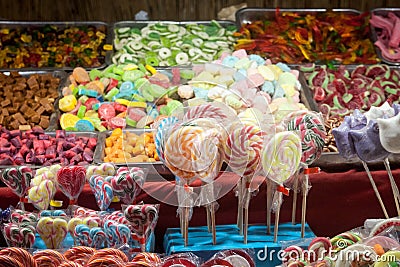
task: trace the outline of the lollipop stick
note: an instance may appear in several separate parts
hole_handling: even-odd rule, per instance
[[[304,174],[303,194],[302,199],[302,209],[301,228],[301,238],[304,238],[305,233],[305,229],[306,213],[307,202],[308,186],[309,176],[308,174]],[[309,168],[306,165],[305,169]]]
[[[399,190],[395,181],[392,173],[391,170],[388,158],[387,157],[384,161],[384,164],[389,176],[390,181],[394,198],[398,215],[399,217],[400,215],[399,198]]]
[[[212,233],[213,245],[216,245],[216,232],[215,215],[215,204],[214,202],[209,205],[209,206],[211,210],[210,209],[211,217],[211,221]]]
[[[367,174],[371,184],[380,204],[386,219],[390,218],[389,217],[387,213],[386,209],[380,195],[378,190],[374,181],[367,165],[365,161],[362,161],[362,163]]]
[[[237,221],[237,225],[239,229],[240,235],[244,234],[243,233],[243,195],[243,183],[242,179],[243,178],[239,179],[237,187],[238,193],[238,206]]]
[[[274,235],[274,243],[276,243],[277,242],[279,223],[280,212],[282,200],[283,194],[282,196],[282,192],[277,191],[276,193],[278,194],[278,203],[277,208],[275,214],[275,218]]]
[[[245,211],[244,218],[244,244],[247,244],[248,234],[249,209],[250,195],[250,191],[249,184],[250,186],[250,181],[247,181],[246,183],[246,187],[244,193],[244,213]]]
[[[210,233],[212,232],[211,221],[211,216],[210,209],[206,208],[207,222],[207,226],[209,234]]]
[[[297,201],[298,179],[298,178],[296,175],[295,178],[293,191],[293,195],[292,212],[292,224],[294,225],[296,221],[296,217]]]
[[[24,200],[21,196],[20,200],[19,205],[20,203],[20,207],[22,211],[26,211],[25,210]]]
[[[267,208],[266,206],[267,214],[267,234],[271,234],[271,216],[272,198],[272,184],[273,182],[271,180],[267,179]]]
[[[184,210],[185,210],[184,223],[185,227],[184,225],[184,240],[185,246],[188,246],[188,235],[189,219],[189,207],[185,207]]]

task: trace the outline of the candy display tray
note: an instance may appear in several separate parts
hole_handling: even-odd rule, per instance
[[[155,162],[136,162],[116,163],[112,163],[118,167],[138,167],[148,169],[147,181],[159,181],[162,175],[168,178],[174,177],[169,170],[160,160]],[[94,163],[99,164],[104,163],[105,151],[105,144],[106,138],[111,135],[112,131],[106,131],[99,133],[99,136],[97,144],[96,151],[94,155]],[[126,129],[122,132],[131,132],[139,135],[145,132],[154,132],[154,129]]]
[[[137,28],[141,29],[149,25],[157,23],[168,24],[172,24],[181,26],[190,25],[188,24],[210,25],[212,21],[120,21],[113,24],[110,31],[111,41],[113,43],[114,43],[115,35],[115,30],[119,28],[128,27],[133,28]],[[235,22],[230,20],[214,20],[217,22],[223,27],[225,28],[229,26],[236,26]],[[113,52],[111,56],[107,58],[107,64],[112,64],[112,56],[114,55]],[[172,68],[170,67],[162,67],[158,66],[157,69],[168,68]],[[176,66],[179,67],[181,66]]]
[[[371,10],[371,14],[382,16],[384,16],[386,17],[389,12],[392,12],[397,15],[396,16],[400,17],[400,8],[378,8]],[[384,63],[392,65],[400,66],[400,62],[395,62],[384,58],[381,51],[378,47],[374,45],[375,49],[376,52],[381,61]],[[378,39],[376,29],[370,24],[371,31],[372,35],[372,40],[374,44]]]
[[[325,169],[335,168],[337,170],[338,167],[342,169],[350,169],[356,167],[362,168],[362,161],[358,158],[346,159],[341,156],[338,152],[323,152],[320,158],[315,161],[312,165],[321,167]],[[311,110],[318,112],[320,111],[317,103],[313,97],[313,93],[306,79],[306,76],[303,76],[304,80],[304,85],[303,89],[304,93],[308,96],[308,100],[310,101],[310,107],[314,107]],[[388,158],[390,162],[396,165],[400,165],[400,155],[392,155]],[[345,65],[346,69],[351,72],[355,69],[357,65]],[[377,162],[367,163],[373,166],[384,166],[382,161]],[[389,66],[390,69],[394,69],[400,71],[400,68],[392,66]]]
[[[67,131],[66,134],[66,136],[72,135],[73,134],[78,137],[83,137],[96,138],[97,140],[96,148],[95,149],[93,155],[93,160],[91,164],[95,164],[95,155],[99,152],[97,152],[99,145],[99,134],[95,132],[75,132]],[[28,166],[35,169],[37,168],[44,167],[41,165],[27,164],[23,164],[24,166]],[[50,132],[45,132],[45,134],[50,135],[48,136],[55,137],[56,136],[56,132],[54,131]],[[1,169],[12,167],[16,165],[0,165],[0,169]]]
[[[276,16],[276,9],[266,8],[243,8],[238,10],[235,14],[235,19],[237,28],[240,29],[243,24],[248,24],[260,20],[274,20]],[[323,13],[330,11],[337,13],[340,13],[352,15],[358,15],[362,13],[361,11],[354,9],[325,9],[279,9],[279,13],[290,12],[294,12],[300,15]],[[299,63],[297,64],[288,64],[294,66],[298,66],[302,64],[307,64],[305,63]],[[324,63],[315,62],[316,65],[324,65]]]
[[[43,27],[48,25],[57,27],[63,29],[70,27],[87,26],[93,26],[97,28],[104,27],[105,29],[104,33],[106,36],[104,45],[111,44],[112,40],[110,36],[110,28],[109,24],[101,21],[50,21],[46,22],[40,21],[4,21],[0,20],[0,31],[4,29],[32,28],[39,27]],[[38,69],[51,71],[54,70],[60,70],[73,71],[74,67],[63,66],[65,67],[43,67],[39,68],[35,67],[15,68],[0,68],[0,71],[8,71],[12,70],[25,71],[37,71]],[[101,65],[97,67],[89,67],[85,69],[104,69],[107,65],[107,58],[111,58],[112,51],[105,51],[106,53],[105,57]]]
[[[38,71],[22,71],[16,70],[14,71],[18,71],[19,74],[24,77],[28,77],[35,74],[46,74],[50,73],[55,77],[60,79],[60,82],[58,88],[59,97],[55,100],[54,105],[54,110],[50,117],[50,120],[49,127],[44,131],[49,132],[54,131],[58,129],[59,109],[59,99],[61,98],[62,94],[62,90],[65,85],[67,81],[68,74],[64,71],[62,70],[46,71],[42,70]],[[6,75],[10,75],[10,71],[3,71],[2,73]]]

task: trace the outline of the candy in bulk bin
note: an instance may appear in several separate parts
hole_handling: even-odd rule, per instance
[[[121,22],[114,25],[114,47],[116,51],[112,58],[112,63],[117,64],[132,63],[163,67],[181,65],[185,65],[208,62],[218,58],[222,52],[232,52],[235,39],[233,34],[237,27],[233,23],[226,21],[213,21],[200,23],[192,22],[183,22],[177,23],[169,22],[154,22],[144,23],[140,22],[132,23]]]

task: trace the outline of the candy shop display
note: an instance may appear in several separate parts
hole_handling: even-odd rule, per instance
[[[212,20],[211,22],[182,22],[178,23],[158,22],[153,22],[147,23],[143,22],[129,23],[121,22],[114,24],[114,46],[115,52],[111,60],[115,64],[133,63],[138,64],[146,64],[157,67],[163,67],[180,65],[186,65],[209,62],[218,58],[222,52],[232,52],[235,41],[233,34],[237,29],[233,22]]]
[[[29,23],[7,23],[2,26],[0,33],[0,40],[2,44],[0,67],[4,69],[29,68],[73,68],[77,66],[81,66],[87,68],[99,67],[105,64],[105,58],[106,52],[103,47],[106,44],[107,24],[103,23],[44,23],[33,22]]]
[[[384,62],[391,64],[396,64],[400,63],[400,36],[396,30],[400,25],[400,18],[398,9],[387,10],[383,9],[374,9],[371,13],[370,23],[374,30],[375,35],[374,36],[376,39],[374,44],[379,50]]]
[[[397,104],[399,96],[397,94],[399,87],[398,82],[400,79],[400,71],[383,64],[375,64],[373,65],[360,65],[350,68],[342,65],[337,68],[331,69],[326,66],[306,68],[302,68],[305,74],[314,99],[317,103],[321,112],[327,116],[329,115],[334,117],[348,115],[355,109],[366,111],[373,106],[377,107],[381,105],[386,101]]]
[[[367,13],[360,14],[356,11],[326,11],[322,12],[314,11],[289,11],[277,9],[271,10],[260,9],[256,15],[259,18],[252,21],[236,21],[242,24],[240,29],[235,35],[238,39],[235,49],[246,49],[248,53],[257,54],[269,58],[274,62],[284,62],[292,64],[296,64],[310,62],[315,62],[325,64],[373,64],[379,62],[370,38],[369,18]],[[245,17],[246,13],[246,8],[241,13],[237,14],[237,18]],[[265,19],[260,19],[260,17],[265,17]]]
[[[49,128],[51,119],[55,112],[55,107],[56,101],[59,96],[58,88],[65,73],[59,71],[52,73],[42,73],[27,75],[22,75],[18,72],[10,72],[9,76],[0,72],[0,85],[2,89],[0,95],[0,101],[2,109],[2,113],[0,116],[0,124],[9,130],[25,130],[30,129],[36,126],[45,129]]]
[[[103,162],[109,162],[119,164],[131,163],[138,162],[154,162],[159,161],[159,159],[154,141],[153,134],[151,131],[146,131],[140,130],[135,132],[127,130],[128,131],[122,131],[119,127],[118,129],[113,130],[110,135],[106,138],[105,142],[104,155]]]
[[[54,133],[45,132],[40,128],[35,128],[25,131],[16,130],[10,131],[0,126],[1,138],[1,144],[0,165],[4,166],[28,164],[26,165],[46,166],[54,164],[70,165],[71,164],[90,164],[93,160],[93,156],[97,143],[97,135],[93,134],[83,135],[68,133],[62,130],[58,130]]]
[[[372,10],[371,15],[353,10],[298,10],[246,8],[236,12],[236,22],[211,20],[202,22],[124,21],[114,23],[111,32],[107,23],[7,23],[0,28],[0,68],[10,70],[0,74],[0,105],[0,180],[15,203],[0,210],[0,229],[8,248],[0,249],[0,266],[89,267],[105,266],[212,267],[254,267],[262,261],[260,253],[270,257],[266,264],[282,260],[281,267],[317,267],[398,266],[400,261],[400,193],[390,166],[400,152],[400,111],[399,94],[400,71],[396,67],[398,54],[400,17],[398,11]],[[311,174],[317,174],[324,163],[324,153],[337,152],[348,163],[361,161],[383,212],[358,227],[340,234],[316,237],[306,224],[307,202],[316,203],[314,195],[309,198]],[[176,217],[160,227],[169,227],[164,236],[164,252],[160,251],[158,222],[175,215],[160,206],[176,203]],[[389,180],[376,185],[368,166],[377,163],[385,167]],[[168,169],[175,181],[157,181],[151,167]],[[188,227],[197,208],[205,208],[204,226]],[[235,202],[226,204],[225,193],[237,196],[237,223],[229,225]],[[287,210],[282,203],[293,193],[292,223],[285,224]],[[257,249],[270,244],[282,253],[276,257]],[[301,192],[301,225],[296,223],[296,206]],[[262,199],[266,200],[266,219],[257,216]],[[397,217],[391,218],[389,203],[394,201]],[[390,198],[379,195],[388,188],[392,190]],[[255,227],[248,218],[266,223]],[[309,207],[309,217],[317,211]],[[227,226],[217,226],[219,222],[228,222]],[[69,200],[63,205],[62,194]],[[158,199],[153,191],[163,195]]]

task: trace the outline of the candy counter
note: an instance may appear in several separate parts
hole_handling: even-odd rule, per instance
[[[398,189],[399,163],[398,125],[400,107],[398,102],[400,74],[395,62],[398,45],[395,28],[400,20],[396,9],[372,10],[370,15],[357,10],[293,9],[265,9],[245,8],[236,12],[236,21],[122,21],[111,24],[100,22],[8,22],[0,23],[0,36],[4,49],[0,59],[3,63],[0,124],[0,197],[0,219],[3,238],[0,251],[0,266],[159,266],[334,266],[395,263],[399,257],[400,193]],[[357,251],[363,258],[347,258],[345,253]]]

